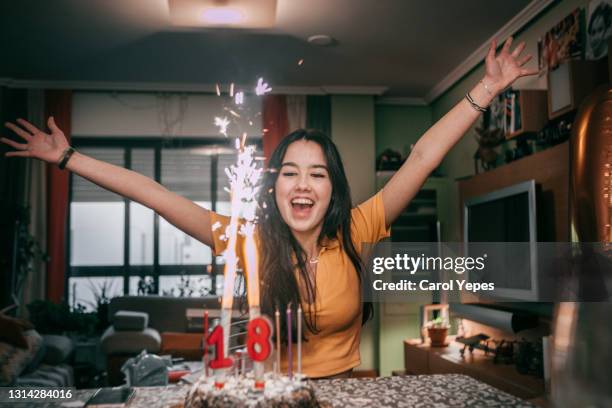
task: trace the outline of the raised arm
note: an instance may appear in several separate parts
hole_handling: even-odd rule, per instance
[[[189,235],[209,246],[213,245],[210,212],[191,201],[179,195],[168,190],[160,184],[136,172],[95,159],[75,151],[66,164],[66,168],[71,171],[89,180],[105,189],[109,190],[152,209],[168,221]],[[23,119],[16,120],[21,127],[9,122],[5,125],[22,138],[25,143],[19,143],[3,137],[1,141],[17,150],[5,153],[7,157],[23,157],[36,158],[52,164],[58,165],[69,145],[62,131],[56,125],[52,116],[47,122],[51,133],[47,134]]]
[[[474,123],[481,113],[477,107],[487,107],[493,98],[514,82],[518,77],[536,74],[538,70],[532,70],[522,67],[531,59],[531,55],[520,57],[525,46],[524,42],[519,45],[510,53],[512,37],[505,42],[500,53],[496,56],[496,42],[492,42],[485,61],[486,71],[484,78],[469,92],[474,105],[464,98],[422,135],[416,144],[407,160],[385,186],[382,194],[386,218],[386,223],[389,227],[417,193],[431,172],[440,164],[444,157]]]

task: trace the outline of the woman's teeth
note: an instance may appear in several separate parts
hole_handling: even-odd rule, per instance
[[[312,207],[315,204],[312,200],[304,198],[297,198],[292,200],[291,199],[291,204],[294,208],[296,207],[300,209],[304,209]]]

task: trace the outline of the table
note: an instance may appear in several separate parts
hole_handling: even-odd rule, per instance
[[[404,344],[405,371],[410,374],[424,375],[453,373],[463,374],[524,399],[542,398],[545,394],[544,380],[533,375],[520,374],[513,365],[503,364],[496,364],[491,354],[487,355],[481,350],[468,351],[462,356],[460,352],[464,345],[451,340],[449,347],[432,347],[427,343],[423,343],[418,339],[405,339]]]
[[[441,374],[439,375],[429,375],[321,380],[313,382],[318,400],[339,408],[358,407],[379,407],[384,408],[423,407],[477,407],[534,408],[534,405],[465,375],[459,374]],[[173,385],[166,387],[137,388],[136,395],[130,404],[129,408],[182,407],[182,403],[189,386],[183,385]],[[81,407],[94,390],[77,390],[77,397],[82,402],[79,406],[74,400],[67,404],[58,403],[36,404],[36,407],[56,408]]]

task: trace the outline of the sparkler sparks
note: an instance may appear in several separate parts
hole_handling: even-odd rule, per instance
[[[235,94],[234,101],[236,105],[242,105],[244,101],[244,92],[240,91]]]
[[[230,109],[226,110],[232,115],[237,118],[240,118],[241,116],[240,114]]]
[[[254,159],[253,155],[255,151],[255,146],[244,146],[240,138],[236,138],[236,147],[238,151],[238,156],[236,164],[224,169],[228,177],[231,189],[231,200],[230,221],[224,233],[228,238],[228,244],[223,256],[225,260],[224,285],[222,304],[221,324],[224,328],[224,344],[229,345],[230,324],[237,264],[238,259],[236,246],[238,234],[246,235],[246,241],[249,246],[248,251],[252,254],[256,253],[253,237],[256,215],[258,184],[263,170]],[[257,262],[251,258],[247,267],[247,280],[250,306],[259,307],[258,277]],[[243,224],[239,227],[240,220],[244,220]]]
[[[272,88],[265,82],[263,82],[263,78],[259,78],[255,90],[256,95],[260,96],[270,92],[272,91]]]
[[[229,119],[226,117],[220,118],[222,117],[215,117],[214,122],[215,126],[219,127],[219,132],[225,136],[227,137],[227,129],[230,123]]]
[[[228,126],[232,123],[232,131],[240,130],[242,134],[235,138],[235,145],[238,155],[236,163],[225,169],[230,188],[223,188],[230,193],[231,201],[229,222],[222,232],[221,237],[228,244],[223,254],[225,261],[224,279],[221,318],[226,353],[229,348],[230,325],[238,258],[237,251],[238,235],[244,236],[246,258],[244,267],[247,280],[248,298],[251,318],[259,315],[259,281],[257,255],[257,249],[255,244],[254,235],[257,218],[257,195],[259,187],[259,180],[263,172],[261,156],[255,156],[255,146],[246,145],[247,133],[241,125],[240,121],[248,121],[249,126],[253,126],[253,117],[258,117],[262,113],[250,114],[248,107],[243,106],[244,100],[244,91],[234,92],[234,84],[232,83],[229,90],[229,96],[233,98],[234,108],[226,106],[222,109],[228,114],[224,117],[215,117],[215,126],[218,126],[221,134],[228,136]],[[273,89],[259,77],[255,90],[256,95],[260,96],[269,92]],[[215,223],[212,230],[216,230],[222,227]],[[217,93],[220,97],[220,87],[216,85]]]

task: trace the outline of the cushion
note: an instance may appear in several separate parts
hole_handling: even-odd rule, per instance
[[[41,345],[38,349],[38,350],[26,368],[23,373],[30,373],[36,370],[42,363],[45,357],[47,349],[44,341],[41,336]]]
[[[43,335],[46,349],[46,353],[43,361],[47,364],[54,365],[64,362],[70,355],[74,347],[72,340],[65,336],[57,335]]]
[[[34,328],[32,324],[26,320],[10,317],[0,312],[0,341],[2,341],[24,349],[28,347],[28,344],[24,335],[24,331],[30,330]]]
[[[113,320],[113,325],[116,331],[141,331],[148,327],[149,314],[142,312],[120,310],[114,315]]]
[[[106,330],[101,339],[101,348],[105,354],[127,354],[140,353],[144,348],[147,352],[156,353],[160,350],[161,344],[161,338],[158,331],[151,328],[147,328],[141,331],[117,331],[111,326]]]
[[[75,385],[73,379],[74,377],[72,367],[65,365],[50,366],[46,365],[42,365],[39,369],[32,373],[18,377],[13,385],[18,386],[28,386],[51,387],[70,387]]]
[[[32,360],[42,346],[43,340],[35,330],[29,330],[24,333],[27,346],[25,349],[5,342],[0,342],[0,386],[5,386],[13,383],[16,377],[20,375]]]

